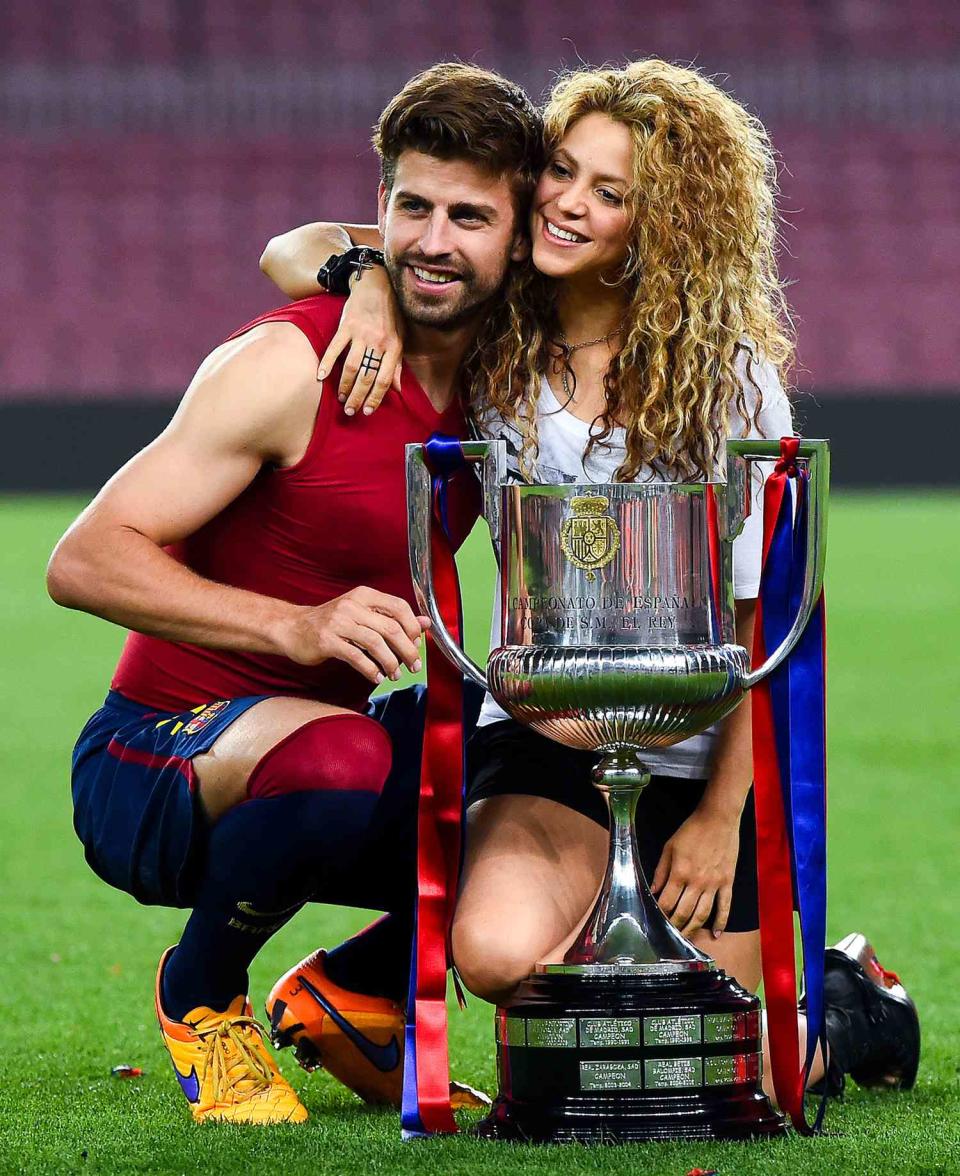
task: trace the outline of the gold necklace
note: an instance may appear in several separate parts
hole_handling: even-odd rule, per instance
[[[561,350],[568,356],[579,350],[606,342],[621,332],[626,321],[622,319],[618,326],[603,336],[575,344],[570,344],[562,330],[559,333]]]

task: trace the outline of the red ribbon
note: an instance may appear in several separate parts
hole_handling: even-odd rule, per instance
[[[414,1009],[417,1098],[423,1132],[447,1134],[457,1132],[450,1101],[446,997],[449,934],[458,884],[461,834],[463,758],[462,682],[460,673],[442,653],[429,631],[426,636],[428,683],[418,819],[418,901],[416,951],[416,989]],[[452,547],[437,520],[431,530],[431,549],[436,600],[446,629],[458,644],[462,644],[459,587]]]
[[[710,579],[710,598],[713,614],[711,619],[712,637],[714,641],[723,642],[721,602],[720,593],[721,574],[718,511],[716,497],[713,485],[708,483],[705,492],[707,519],[708,548]]]
[[[780,1108],[788,1114],[795,1128],[804,1135],[812,1134],[803,1112],[804,1078],[799,1042],[791,858],[779,771],[772,700],[767,679],[752,690],[752,712],[761,956],[767,1016],[767,1034],[773,1083]],[[764,487],[763,520],[763,560],[765,564],[791,474],[795,475],[799,438],[782,438],[781,457]],[[763,634],[762,601],[758,599],[754,631],[753,665],[761,665],[767,654]]]

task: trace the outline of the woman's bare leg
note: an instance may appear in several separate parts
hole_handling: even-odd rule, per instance
[[[472,993],[494,1003],[504,1001],[552,947],[582,920],[599,887],[606,861],[608,834],[600,825],[565,805],[541,797],[506,795],[487,798],[472,805],[468,813],[465,864],[452,932],[453,958],[465,985]]]

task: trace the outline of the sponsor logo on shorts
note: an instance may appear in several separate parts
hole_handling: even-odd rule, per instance
[[[183,727],[183,735],[192,735],[202,730],[229,705],[229,701],[219,701],[204,708]]]

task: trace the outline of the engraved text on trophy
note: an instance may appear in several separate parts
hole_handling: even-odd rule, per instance
[[[562,595],[554,594],[541,596],[516,594],[508,598],[508,605],[513,614],[529,627],[534,636],[544,633],[563,631],[585,633],[634,633],[640,636],[651,631],[676,632],[678,613],[691,608],[690,599],[684,594],[657,595],[599,592],[595,594]]]

